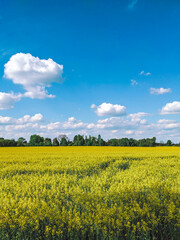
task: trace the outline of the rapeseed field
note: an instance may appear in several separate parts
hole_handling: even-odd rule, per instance
[[[84,239],[121,239],[143,239],[171,239],[176,240],[180,239],[180,148],[174,147],[136,148],[126,147],[16,147],[12,148],[0,148],[0,239],[33,239],[65,239],[69,240]]]

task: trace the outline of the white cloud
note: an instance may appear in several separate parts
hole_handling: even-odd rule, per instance
[[[43,119],[43,115],[39,113],[31,117],[30,115],[26,115],[21,118],[16,119],[16,118],[9,117],[5,116],[7,117],[0,116],[0,124],[11,124],[9,125],[14,124],[19,125],[29,123],[37,123],[42,121]]]
[[[25,92],[23,96],[26,97],[34,99],[39,99],[50,98],[54,98],[55,96],[56,95],[48,94],[48,93],[44,86],[43,87],[41,86],[37,86],[35,87],[29,87],[27,92]]]
[[[73,123],[78,121],[74,118],[76,117],[69,117],[68,120],[69,123]]]
[[[156,88],[150,88],[150,94],[161,95],[166,93],[170,93],[171,91],[171,89],[170,88],[164,89],[166,88],[158,88],[160,89]]]
[[[112,130],[112,133],[118,133],[118,130]]]
[[[168,114],[180,114],[180,102],[176,101],[175,101],[171,103],[167,103],[162,109],[160,113],[163,115]]]
[[[62,126],[63,129],[79,129],[86,128],[87,126],[87,124],[82,122],[83,121],[78,120],[73,117],[69,117],[71,118],[68,118],[68,121],[63,123]]]
[[[140,72],[139,75],[150,76],[152,74],[149,72],[145,72],[144,70]]]
[[[14,119],[10,117],[6,117],[0,116],[0,124],[10,124],[14,122]]]
[[[21,124],[28,123],[33,122],[31,123],[36,122],[41,122],[43,119],[43,115],[39,113],[37,114],[35,114],[35,115],[31,117],[30,115],[26,115],[21,118],[20,118],[16,120],[16,124]]]
[[[98,107],[94,104],[92,104],[91,107],[92,109]]]
[[[131,130],[129,130],[125,132],[127,135],[132,135],[134,132]]]
[[[126,107],[121,105],[116,104],[114,105],[110,103],[102,103],[101,105],[97,106],[94,104],[91,105],[91,108],[96,108],[96,109],[95,113],[99,116],[121,116],[126,114]]]
[[[31,121],[34,122],[38,122],[43,120],[43,115],[40,113],[36,114],[35,115],[31,117]]]
[[[50,123],[46,125],[42,125],[41,124],[40,129],[49,130],[56,130],[61,129],[62,125],[60,122],[53,122],[55,123]]]
[[[157,121],[157,123],[162,124],[176,123],[176,121],[174,120],[165,119],[161,119]]]
[[[41,125],[40,128],[43,129],[52,130],[69,129],[80,129],[85,128],[89,125],[86,123],[81,122],[83,121],[78,120],[73,117],[69,117],[67,121],[63,123],[59,122],[50,123],[46,125]]]
[[[146,119],[143,119],[139,121],[142,125],[147,124],[148,123]]]
[[[16,95],[12,92],[10,93],[0,92],[0,110],[9,109],[13,108],[14,106],[14,104],[15,102],[20,100],[22,96],[21,94]]]
[[[138,118],[138,119],[143,117],[150,116],[150,114],[149,113],[141,112],[137,112],[139,113],[130,114],[129,113],[128,118],[134,118],[132,119],[137,118]]]
[[[124,129],[122,130],[126,129],[137,128],[138,126],[142,126],[141,127],[148,124],[147,120],[145,119],[141,119],[133,118],[129,120],[121,117],[112,117],[101,120],[98,120],[96,125],[95,126],[96,128],[101,129]]]
[[[160,129],[166,129],[164,130],[169,129],[173,129],[180,128],[180,123],[178,123],[178,122],[174,120],[161,119],[157,121],[157,127]]]
[[[35,116],[26,115],[20,118],[15,118],[4,116],[0,116],[1,133],[1,137],[8,138],[17,138],[22,136],[24,137],[28,137],[33,134],[38,133],[40,129],[39,123],[41,123],[43,119],[43,118],[42,114],[38,113],[38,114],[33,115]]]
[[[24,95],[26,97],[43,99],[48,97],[50,98],[54,97],[54,96],[50,94],[50,96],[45,88],[50,86],[51,82],[56,82],[61,83],[62,81],[63,65],[60,65],[55,62],[51,59],[49,58],[48,60],[42,59],[37,58],[39,57],[35,57],[28,53],[26,54],[22,53],[18,53],[14,55],[10,58],[10,60],[3,66],[5,67],[4,72],[4,77],[12,80],[14,84],[19,84],[23,86],[23,87],[26,91]]]
[[[87,125],[87,128],[89,129],[93,129],[97,126],[93,123],[91,123]]]
[[[141,112],[137,112],[139,113],[130,114],[126,117],[129,118],[130,118],[132,123],[134,123],[144,125],[148,124],[148,121],[145,119],[141,119],[142,117],[146,117],[151,115],[149,113]]]
[[[5,127],[5,130],[8,131],[15,132],[23,130],[24,131],[25,130],[28,131],[26,130],[31,130],[33,132],[37,132],[39,127],[37,123],[33,124],[34,123],[27,123],[25,124],[13,125],[9,125]],[[22,132],[18,132],[20,133],[22,134]],[[23,134],[25,133],[23,132]]]
[[[138,85],[138,82],[137,81],[132,79],[131,82],[132,87],[133,86]]]
[[[142,113],[132,114],[130,118],[129,115],[126,117],[112,117],[99,120],[97,122],[93,122],[85,123],[72,117],[71,117],[64,122],[53,122],[49,123],[43,118],[42,114],[38,113],[33,116],[27,115],[20,118],[14,118],[6,116],[0,116],[0,124],[1,136],[7,138],[17,138],[21,136],[26,138],[28,140],[31,134],[38,134],[44,137],[49,137],[53,138],[58,136],[60,134],[65,134],[71,138],[76,134],[80,134],[96,136],[99,134],[106,140],[112,138],[115,136],[118,138],[127,137],[137,138],[135,139],[157,136],[159,140],[167,140],[172,135],[172,141],[179,142],[180,130],[180,123],[174,120],[163,119],[159,119],[156,123],[150,123],[145,119],[141,119],[142,116],[146,116],[146,113]]]

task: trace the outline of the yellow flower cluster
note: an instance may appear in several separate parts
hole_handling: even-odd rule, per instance
[[[134,148],[128,147],[23,147],[21,148],[0,148],[0,239],[85,239],[163,239],[179,239],[180,233],[180,148],[176,147]]]

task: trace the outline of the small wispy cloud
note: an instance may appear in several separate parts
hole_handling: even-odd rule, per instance
[[[156,88],[150,88],[150,94],[159,95],[165,94],[166,93],[170,93],[171,91],[171,89],[170,88],[164,89],[166,88],[158,88],[160,89]]]
[[[10,49],[12,50],[8,49],[9,50],[5,49],[0,49],[0,59],[8,55],[12,55],[14,52],[14,50]],[[0,18],[0,20],[1,20],[1,19]]]
[[[152,75],[151,74],[150,72],[145,72],[144,70],[140,72],[139,75],[148,76]]]
[[[128,8],[131,9],[133,9],[138,2],[138,0],[134,0],[132,1],[128,4]]]
[[[138,82],[136,80],[132,79],[131,82],[132,87],[133,86],[138,85]]]

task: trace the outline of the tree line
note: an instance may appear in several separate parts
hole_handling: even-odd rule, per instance
[[[165,146],[180,146],[180,142],[179,144],[173,144],[171,140],[169,140],[165,143],[163,142],[157,143],[155,137],[151,138],[146,138],[137,140],[132,138],[125,138],[115,139],[117,138],[110,139],[106,141],[102,139],[101,135],[98,135],[98,137],[88,136],[84,136],[79,134],[74,136],[73,140],[72,141],[65,135],[60,135],[54,139],[42,137],[36,134],[30,136],[30,139],[28,143],[25,138],[21,137],[17,140],[0,138],[0,147],[21,146],[132,146],[146,147]]]

